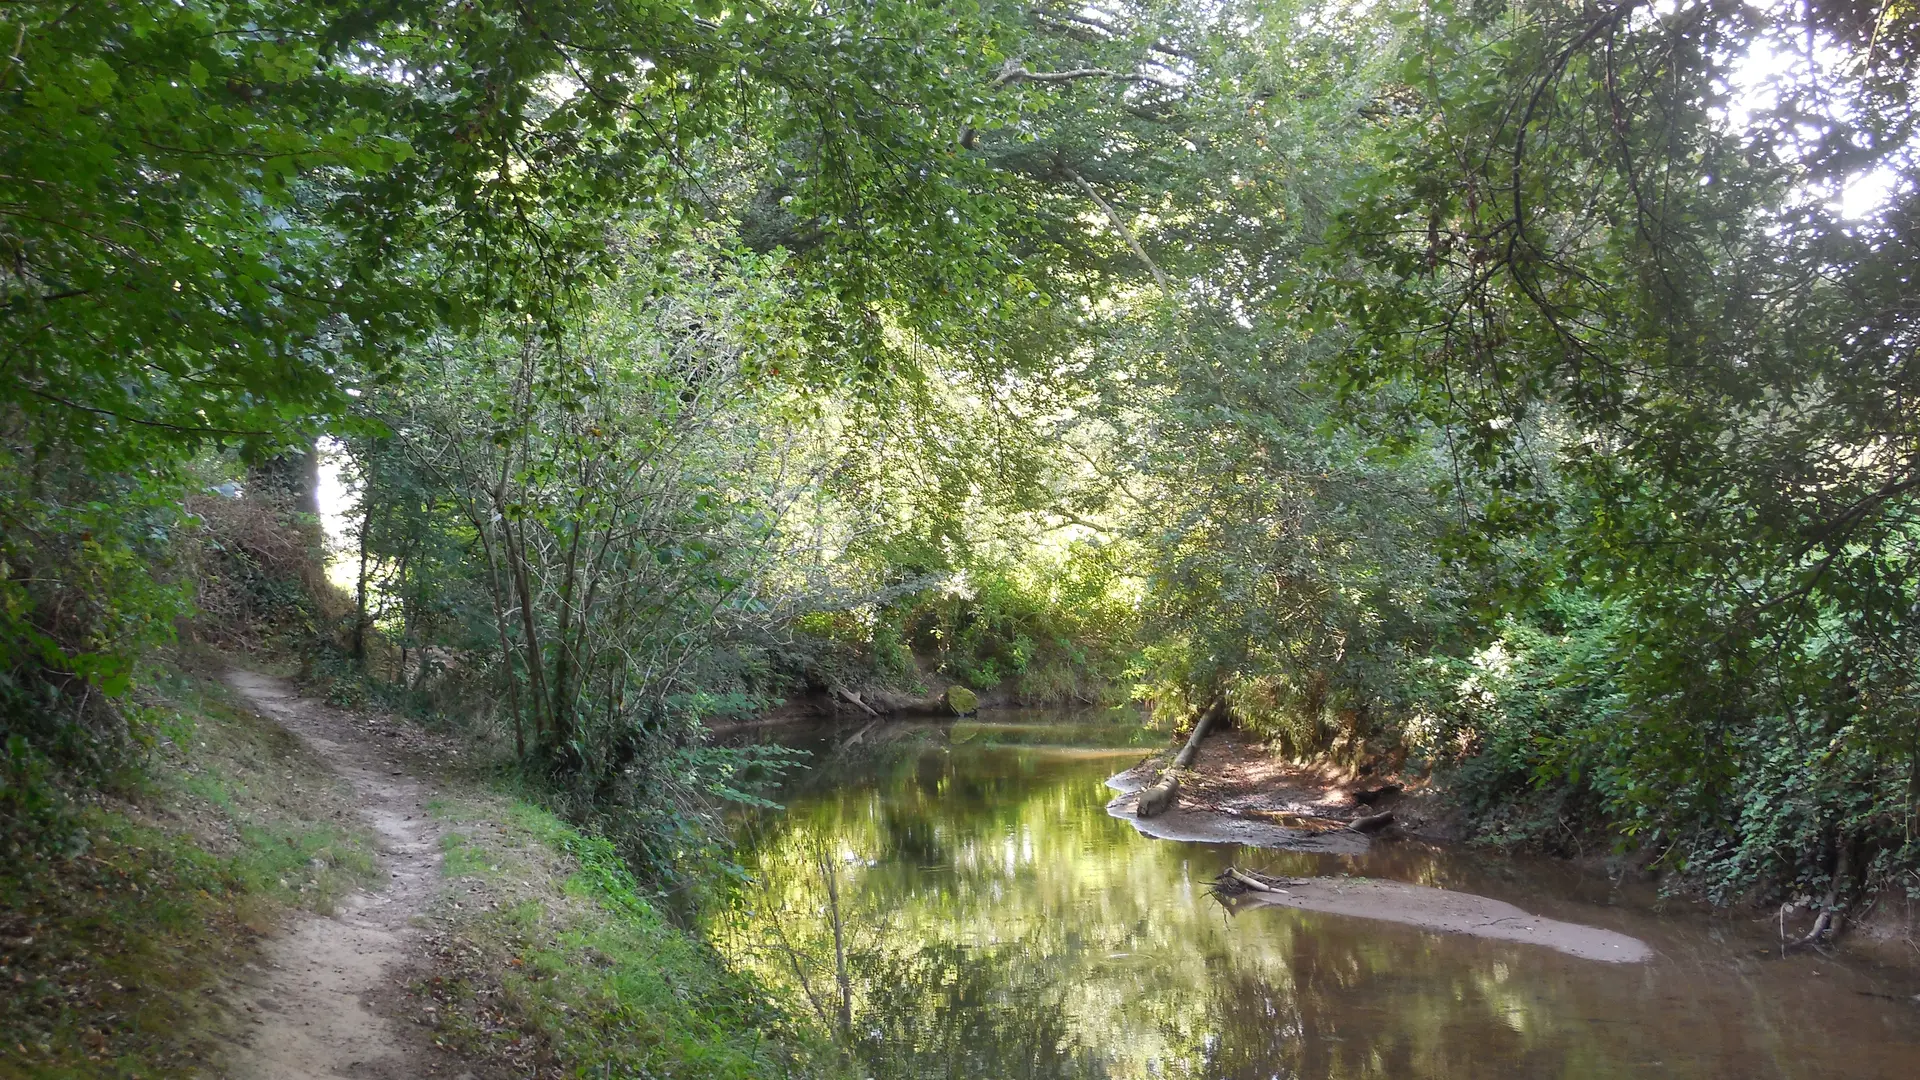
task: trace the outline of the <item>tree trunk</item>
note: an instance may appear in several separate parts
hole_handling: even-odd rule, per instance
[[[1842,902],[1851,883],[1852,869],[1851,865],[1852,843],[1842,835],[1838,840],[1838,850],[1828,893],[1813,926],[1800,944],[1804,946],[1817,946],[1839,934],[1845,917],[1841,910]]]
[[[523,535],[516,539],[511,522],[502,517],[504,543],[510,558],[510,570],[518,600],[524,638],[522,649],[529,678],[529,696],[532,702],[536,746],[543,745],[547,736],[546,726],[543,722],[547,704],[544,659],[533,601]]]
[[[372,513],[372,503],[368,493],[363,492],[362,496],[365,506],[358,541],[358,567],[356,589],[356,613],[350,648],[350,657],[364,669],[366,654],[366,635],[368,619],[368,599],[367,595],[368,577],[369,541]]]
[[[1178,795],[1179,783],[1174,771],[1170,768],[1163,772],[1159,780],[1153,785],[1141,791],[1136,799],[1136,816],[1144,818],[1154,817],[1172,807]]]
[[[1171,767],[1177,769],[1189,768],[1195,759],[1202,740],[1208,735],[1216,722],[1226,714],[1227,708],[1224,698],[1216,698],[1210,706],[1200,716],[1186,744],[1174,760]]]
[[[525,745],[522,710],[519,689],[519,677],[515,670],[514,655],[509,636],[505,611],[505,600],[497,561],[489,535],[489,526],[479,520],[476,512],[471,517],[482,546],[487,565],[489,588],[501,657],[506,680],[509,705],[513,718],[516,760],[525,760]]]
[[[1394,814],[1390,811],[1382,813],[1357,817],[1349,823],[1348,828],[1353,831],[1365,834],[1376,833],[1394,824]]]
[[[1197,755],[1200,744],[1228,709],[1223,698],[1216,698],[1198,718],[1186,744],[1164,771],[1156,783],[1141,791],[1136,800],[1136,815],[1143,818],[1156,816],[1173,806],[1177,798],[1179,787],[1177,771],[1190,767]]]

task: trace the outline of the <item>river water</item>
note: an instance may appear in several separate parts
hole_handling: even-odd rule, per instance
[[[1880,966],[1863,955],[1780,954],[1774,926],[1672,907],[1556,860],[1523,861],[1389,841],[1360,856],[1312,855],[1150,839],[1107,813],[1106,777],[1136,761],[1154,737],[1124,721],[1003,712],[994,723],[881,728],[846,746],[848,732],[806,740],[814,761],[792,779],[780,810],[741,822],[742,863],[756,883],[712,929],[724,950],[829,1024],[847,1026],[862,1074],[876,1078],[1425,1078],[1920,1078],[1920,981],[1912,966]],[[1445,934],[1343,915],[1264,907],[1233,911],[1208,894],[1207,883],[1228,863],[1293,876],[1352,874],[1490,895],[1544,916],[1619,931],[1648,943],[1654,958],[1639,964],[1601,964],[1530,945]]]

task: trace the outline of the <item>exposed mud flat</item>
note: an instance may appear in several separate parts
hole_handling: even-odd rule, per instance
[[[1368,851],[1372,841],[1341,824],[1354,810],[1352,797],[1307,770],[1257,762],[1238,771],[1260,775],[1236,778],[1234,799],[1196,805],[1184,795],[1178,805],[1154,817],[1142,818],[1135,811],[1136,797],[1157,771],[1157,763],[1145,762],[1107,779],[1106,785],[1120,793],[1107,803],[1108,814],[1127,821],[1143,835],[1166,840],[1244,845],[1285,851],[1358,856]],[[1288,880],[1271,892],[1248,892],[1224,901],[1236,911],[1259,906],[1282,906],[1400,924],[1437,932],[1533,944],[1585,959],[1613,963],[1642,963],[1654,955],[1645,942],[1613,931],[1540,917],[1507,902],[1469,893],[1370,878],[1323,877]],[[1299,814],[1309,827],[1291,828],[1253,815],[1276,813]],[[1241,761],[1248,759],[1244,747],[1236,747]]]
[[[1263,906],[1287,907],[1394,923],[1439,932],[1537,945],[1583,959],[1612,963],[1641,963],[1653,958],[1653,949],[1638,939],[1609,930],[1542,917],[1505,902],[1473,894],[1380,879],[1344,877],[1286,879],[1267,892],[1250,891],[1223,901],[1236,913]]]
[[[1221,786],[1210,788],[1205,778],[1184,784],[1174,807],[1148,819],[1135,813],[1136,796],[1157,776],[1162,764],[1153,758],[1106,779],[1106,786],[1120,793],[1106,805],[1109,815],[1128,821],[1143,835],[1166,840],[1246,845],[1302,852],[1352,855],[1366,853],[1371,843],[1366,836],[1345,829],[1340,811],[1347,797],[1310,771],[1275,763],[1260,754],[1258,776],[1240,778],[1232,799],[1207,798]],[[1205,767],[1222,765],[1222,743],[1234,742],[1227,750],[1238,763],[1257,757],[1238,741],[1220,735],[1204,744],[1194,770],[1196,775]],[[1301,820],[1298,826],[1281,824],[1269,819],[1283,814]]]
[[[1177,807],[1150,818],[1141,818],[1134,811],[1137,788],[1118,795],[1107,804],[1108,813],[1127,822],[1146,837],[1176,841],[1234,844],[1312,853],[1352,855],[1366,853],[1371,842],[1363,835],[1342,829],[1309,829],[1288,827],[1255,818],[1229,815],[1221,812]],[[1118,777],[1107,783],[1114,785]]]

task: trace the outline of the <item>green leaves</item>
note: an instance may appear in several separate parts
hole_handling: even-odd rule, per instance
[[[1421,92],[1417,105],[1377,126],[1367,153],[1377,166],[1350,189],[1305,293],[1345,318],[1351,342],[1332,362],[1331,379],[1366,417],[1374,392],[1410,389],[1413,423],[1446,433],[1459,504],[1472,513],[1450,547],[1500,578],[1532,576],[1533,590],[1495,589],[1493,612],[1525,620],[1568,593],[1607,596],[1614,616],[1579,633],[1572,652],[1547,640],[1529,645],[1532,657],[1584,689],[1585,703],[1519,686],[1485,724],[1489,762],[1510,761],[1544,791],[1593,798],[1587,809],[1633,833],[1677,829],[1690,838],[1674,858],[1733,883],[1764,873],[1791,876],[1836,821],[1839,792],[1861,792],[1891,815],[1912,730],[1860,725],[1852,688],[1887,677],[1876,658],[1912,649],[1905,618],[1913,593],[1912,423],[1882,408],[1911,394],[1907,372],[1886,366],[1910,320],[1877,287],[1885,253],[1904,250],[1905,210],[1886,217],[1863,246],[1810,195],[1828,151],[1786,133],[1816,113],[1859,145],[1887,146],[1868,117],[1876,91],[1834,67],[1781,81],[1779,107],[1733,122],[1722,99],[1744,53],[1790,31],[1750,10],[1700,4],[1640,22],[1631,4],[1558,13],[1491,11],[1401,19],[1400,79]],[[1783,738],[1805,760],[1849,762],[1803,791],[1790,790],[1768,748]],[[1755,783],[1772,792],[1736,815],[1730,808]],[[1819,731],[1832,731],[1845,752],[1826,756]]]

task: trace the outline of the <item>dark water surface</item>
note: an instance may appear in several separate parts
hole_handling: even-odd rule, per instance
[[[848,1019],[865,1073],[878,1079],[1079,1077],[1388,1078],[1920,1078],[1920,977],[1858,956],[1779,955],[1773,926],[1656,906],[1562,862],[1505,860],[1408,843],[1379,843],[1364,857],[1317,856],[1148,839],[1106,813],[1106,777],[1137,760],[1145,737],[1122,723],[1001,713],[993,724],[880,730],[849,747],[826,743],[785,798],[787,809],[743,824],[745,864],[758,881],[750,908],[715,925],[724,948],[833,1024]],[[1600,964],[1533,946],[1448,935],[1346,916],[1265,907],[1232,913],[1207,894],[1206,883],[1227,863],[1291,875],[1342,874],[1387,878],[1489,895],[1549,917],[1617,930],[1648,942],[1656,956],[1646,964]]]

